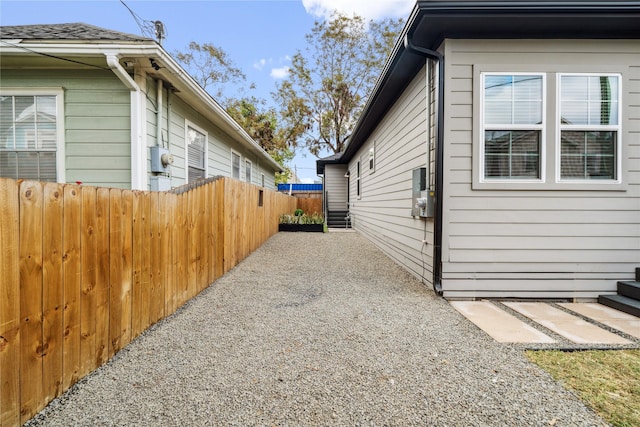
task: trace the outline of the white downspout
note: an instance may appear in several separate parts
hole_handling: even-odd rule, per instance
[[[146,160],[142,135],[141,132],[141,120],[144,116],[141,111],[143,105],[141,101],[140,87],[122,67],[116,54],[105,53],[107,64],[114,73],[130,91],[131,111],[131,189],[136,190],[146,190],[146,173],[144,172],[146,168]]]
[[[156,81],[157,97],[157,116],[156,121],[157,125],[156,142],[156,146],[162,146],[164,149],[164,141],[162,137],[163,113],[163,82],[161,79],[157,79]]]

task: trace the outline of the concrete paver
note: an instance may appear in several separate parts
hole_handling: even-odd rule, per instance
[[[451,305],[473,323],[497,341],[504,343],[552,343],[556,341],[500,308],[488,301],[452,301]]]
[[[578,317],[574,316],[548,304],[537,302],[504,302],[503,304],[573,342],[583,344],[631,344],[631,342],[617,335],[596,326]]]
[[[628,334],[636,338],[640,338],[640,318],[634,316],[597,303],[560,303],[559,305],[587,317],[595,320],[610,327]]]

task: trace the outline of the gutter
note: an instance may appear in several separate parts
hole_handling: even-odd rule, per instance
[[[131,170],[131,186],[132,190],[146,190],[146,174],[143,167],[146,163],[146,158],[143,148],[143,144],[141,132],[142,126],[141,121],[142,117],[141,110],[142,105],[139,86],[120,64],[117,54],[112,53],[105,53],[107,64],[114,73],[130,91],[131,107]]]
[[[443,195],[444,131],[444,56],[439,52],[414,45],[412,41],[413,32],[404,36],[404,46],[407,52],[414,54],[419,55],[437,62],[438,66],[438,70],[437,117],[436,140],[435,187],[435,205],[436,211],[434,221],[434,255],[433,278],[433,286],[434,290],[439,296],[443,296],[442,285],[442,239],[443,217]]]

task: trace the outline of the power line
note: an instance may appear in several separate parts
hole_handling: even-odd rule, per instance
[[[5,40],[0,40],[1,43],[33,53],[39,55],[46,57],[69,62],[77,64],[96,68],[107,71],[111,71],[110,68],[103,67],[98,65],[87,63],[71,59],[58,56],[36,51],[23,46],[14,44],[9,42]]]

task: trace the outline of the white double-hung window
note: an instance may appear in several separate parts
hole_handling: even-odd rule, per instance
[[[63,133],[62,124],[62,90],[29,91],[17,92],[3,90],[0,96],[0,176],[4,177],[30,179],[42,181],[64,181],[64,158],[62,138]]]
[[[503,180],[541,180],[543,175],[544,141],[544,98],[545,76],[541,74],[482,73],[481,143],[482,169],[482,181]]]
[[[247,160],[245,160],[245,181],[249,183],[253,182],[252,181],[252,165],[251,161]]]
[[[206,133],[192,124],[187,124],[187,146],[188,168],[188,182],[192,182],[206,177],[207,134]]]
[[[620,90],[619,75],[560,74],[559,79],[559,122],[560,144],[559,152],[560,164],[558,177],[560,181],[579,180],[619,180]]]
[[[232,178],[238,179],[239,181],[240,177],[240,166],[241,158],[240,154],[237,153],[233,151],[231,151],[231,162]]]

